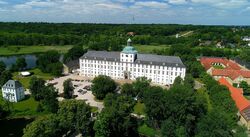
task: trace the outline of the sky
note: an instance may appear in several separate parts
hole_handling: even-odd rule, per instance
[[[219,25],[250,25],[250,0],[0,0],[0,21],[9,22],[54,22],[56,23],[61,22],[84,23],[124,23],[129,24],[133,23],[146,24],[157,23],[164,24],[186,24]]]

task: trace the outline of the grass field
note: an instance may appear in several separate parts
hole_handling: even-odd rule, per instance
[[[53,77],[52,75],[48,73],[44,73],[40,71],[40,70],[36,68],[36,69],[29,70],[29,72],[33,73],[33,75],[28,77],[22,77],[18,74],[20,73],[18,72],[13,73],[13,79],[16,80],[20,81],[22,85],[26,88],[30,87],[29,86],[29,83],[31,79],[32,76],[37,76],[35,77],[41,78],[45,80],[48,80],[53,78]]]
[[[138,102],[134,107],[134,113],[140,115],[146,115],[145,110],[145,105],[142,103]]]
[[[213,68],[218,69],[224,69],[224,67],[220,65],[213,65]]]
[[[140,134],[147,137],[155,137],[159,136],[160,133],[155,130],[154,129],[149,127],[145,124],[144,124],[138,128],[138,130],[139,134]]]
[[[34,54],[46,52],[50,50],[55,50],[61,53],[66,53],[69,49],[73,47],[74,46],[69,45],[67,46],[12,46],[0,47],[0,56],[6,56],[17,55],[30,54]]]
[[[152,53],[153,50],[163,50],[166,49],[164,50],[171,48],[167,45],[156,45],[158,46],[152,45],[134,45],[134,46],[138,52],[143,53]]]
[[[38,102],[34,100],[34,98],[29,96],[25,96],[27,97],[23,100],[19,102],[15,103],[11,103],[11,114],[7,117],[11,118],[24,117],[32,117],[44,114],[46,113],[40,113],[36,112],[36,109],[38,105]],[[0,103],[2,106],[6,106],[2,97],[2,94],[0,94]]]

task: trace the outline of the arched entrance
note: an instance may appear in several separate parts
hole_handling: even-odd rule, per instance
[[[124,79],[130,79],[130,72],[126,71],[124,71]]]

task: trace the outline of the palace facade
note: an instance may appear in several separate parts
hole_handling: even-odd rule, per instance
[[[99,75],[105,75],[109,76],[114,79],[129,79],[134,80],[139,77],[146,77],[154,83],[165,85],[170,85],[174,83],[175,78],[179,76],[184,79],[185,77],[186,69],[184,65],[179,57],[171,56],[164,56],[148,54],[141,54],[137,52],[135,48],[131,46],[132,44],[131,38],[127,41],[127,45],[122,52],[118,52],[96,51],[89,51],[83,55],[80,59],[80,75],[88,77],[95,77]]]

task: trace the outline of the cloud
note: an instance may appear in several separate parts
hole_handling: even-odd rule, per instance
[[[142,8],[142,7],[153,8],[158,8],[160,9],[164,8],[168,8],[170,6],[168,4],[164,2],[150,1],[142,1],[138,2],[135,2],[134,6]]]
[[[250,2],[247,0],[191,0],[191,2],[197,4],[201,4],[205,5],[210,6],[221,9],[234,9],[241,8],[250,4]]]
[[[62,22],[83,22],[106,23],[131,23],[134,15],[136,20],[132,23],[179,23],[214,24],[223,23],[223,19],[227,19],[227,23],[238,21],[240,23],[244,22],[249,24],[250,20],[249,18],[237,19],[248,15],[247,11],[249,11],[250,3],[248,0],[10,0],[6,3],[7,0],[0,0],[0,21],[29,21]]]
[[[186,0],[169,0],[167,1],[171,4],[187,4],[189,2]]]
[[[1,0],[0,0],[0,4],[8,4],[8,2]]]

